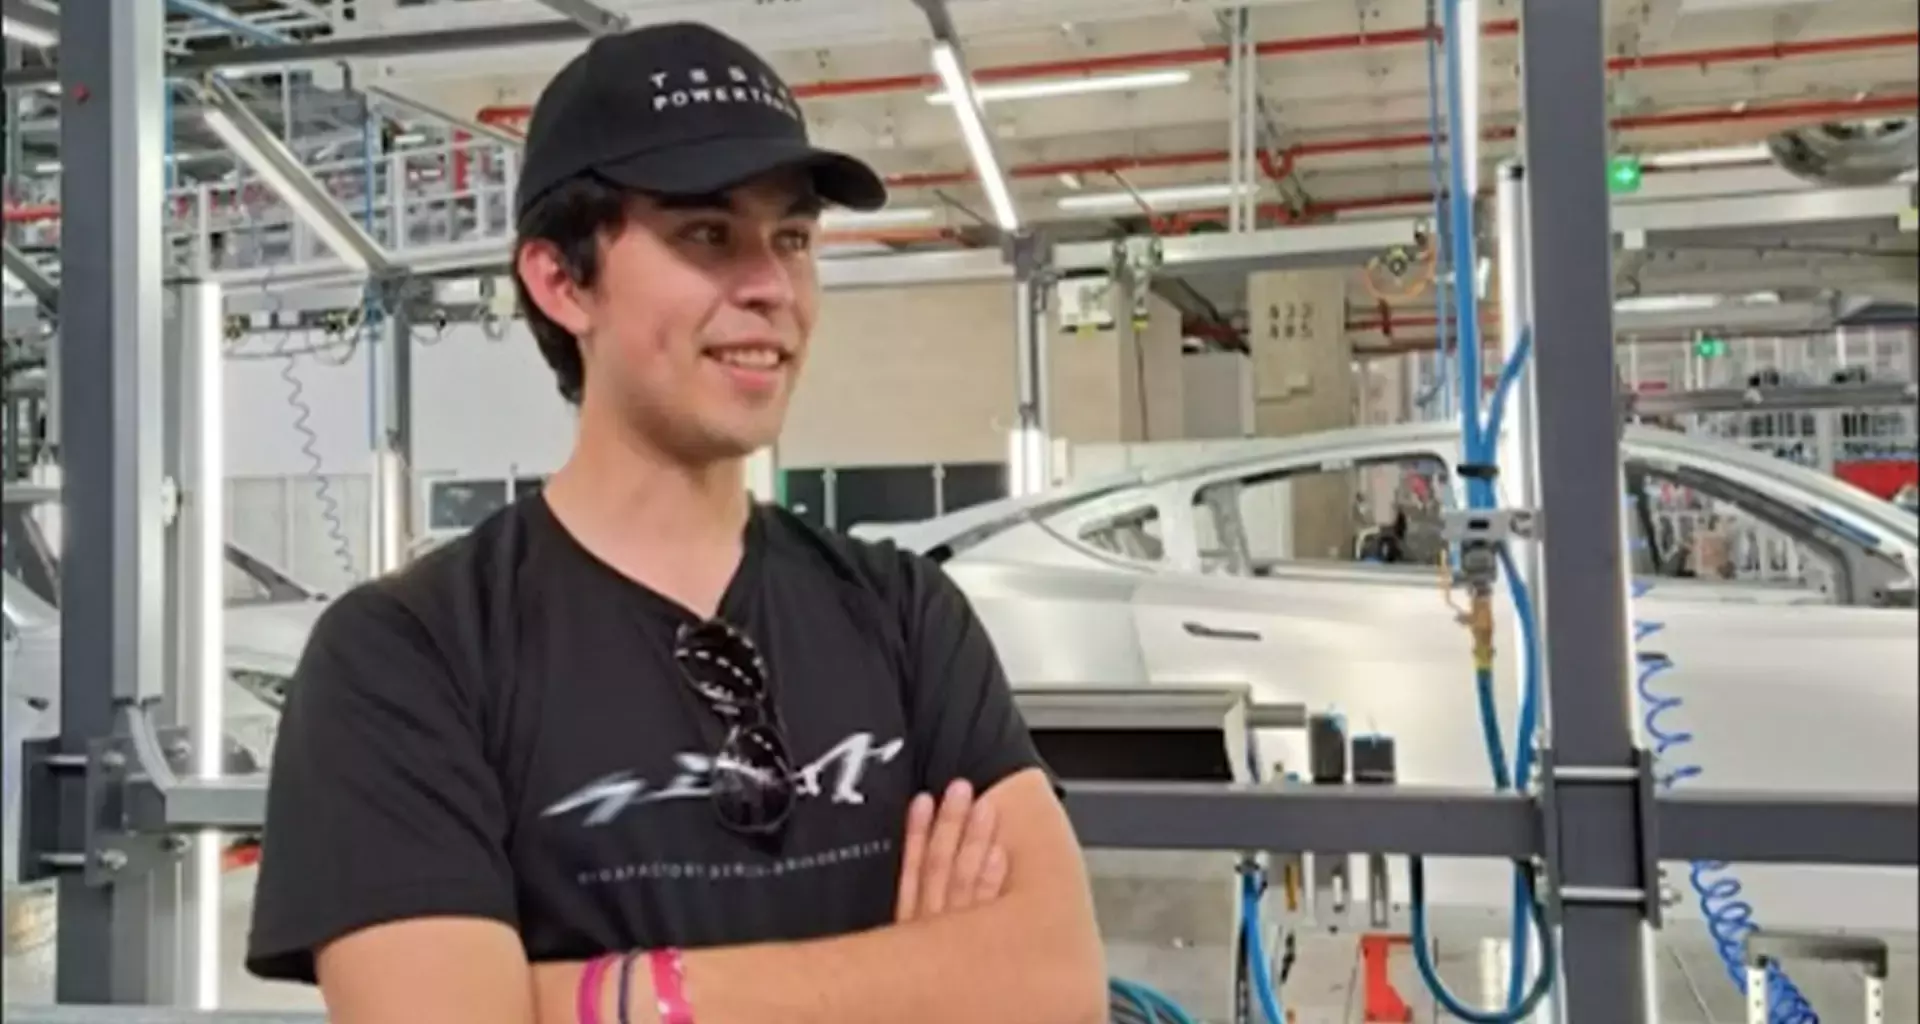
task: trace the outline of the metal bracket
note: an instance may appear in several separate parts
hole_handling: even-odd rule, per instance
[[[1787,960],[1850,964],[1863,970],[1865,1019],[1870,1024],[1879,1024],[1884,1018],[1884,990],[1890,967],[1890,950],[1885,940],[1864,936],[1842,936],[1757,931],[1746,940],[1744,958],[1746,980],[1748,1021],[1752,1024],[1767,1024],[1776,1009],[1785,1010],[1771,1004],[1772,987],[1769,983],[1769,970],[1784,967]]]
[[[22,883],[80,874],[90,888],[110,885],[124,873],[154,871],[175,862],[185,848],[184,838],[150,826],[139,811],[155,782],[140,756],[134,736],[121,734],[87,741],[84,753],[64,752],[57,737],[24,743],[19,871]],[[167,728],[154,731],[167,762],[162,771],[183,771],[189,750],[184,728]]]
[[[1541,868],[1544,874],[1548,924],[1556,926],[1561,922],[1561,908],[1568,903],[1633,904],[1640,906],[1646,922],[1655,929],[1662,925],[1664,914],[1659,864],[1654,760],[1649,750],[1637,749],[1632,767],[1564,766],[1557,763],[1553,749],[1543,749],[1538,760],[1542,782],[1537,800],[1541,823]],[[1638,853],[1637,887],[1565,886],[1561,873],[1563,845],[1558,788],[1571,785],[1632,786],[1634,793],[1633,829]]]
[[[1049,283],[1055,275],[1050,259],[1050,252],[1035,233],[1025,230],[1003,236],[1002,245],[1004,256],[1012,267],[1015,281],[1027,281],[1035,285],[1035,291],[1041,290],[1040,286]]]
[[[1541,522],[1538,513],[1530,509],[1469,509],[1449,511],[1443,516],[1442,527],[1443,539],[1449,543],[1498,545],[1512,539],[1539,539]]]

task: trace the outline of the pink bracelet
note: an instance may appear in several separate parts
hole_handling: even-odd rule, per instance
[[[684,963],[680,950],[670,949],[652,950],[647,953],[660,1024],[694,1024],[694,1016],[685,991]]]
[[[603,977],[617,958],[610,955],[604,955],[588,961],[583,968],[576,994],[576,1016],[579,1024],[601,1024],[600,1000]]]

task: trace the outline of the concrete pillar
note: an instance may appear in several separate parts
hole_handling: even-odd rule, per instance
[[[1347,269],[1276,271],[1249,275],[1248,296],[1255,403],[1255,429],[1259,436],[1282,437],[1350,427],[1354,421],[1355,399],[1351,344],[1345,330]],[[1291,483],[1293,557],[1306,559],[1349,559],[1354,536],[1355,480],[1351,471],[1307,475]]]

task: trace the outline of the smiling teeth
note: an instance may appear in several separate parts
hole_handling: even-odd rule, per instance
[[[725,364],[752,369],[768,369],[778,365],[781,359],[780,353],[771,349],[731,349],[716,353],[714,357]]]

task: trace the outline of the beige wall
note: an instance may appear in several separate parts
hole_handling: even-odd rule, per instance
[[[780,462],[787,466],[907,464],[1004,461],[1016,400],[1012,285],[967,284],[835,292],[826,295],[800,392],[796,395],[779,448]],[[1155,298],[1138,359],[1146,365],[1145,422],[1152,435],[1143,434],[1136,358],[1124,358],[1114,333],[1053,337],[1049,345],[1053,434],[1077,442],[1175,438],[1183,431],[1178,312]]]
[[[1230,350],[1186,354],[1181,361],[1186,438],[1191,439],[1240,438],[1254,435],[1254,393],[1251,360],[1245,355]]]
[[[1258,435],[1281,437],[1352,426],[1355,400],[1351,344],[1345,333],[1347,270],[1267,272],[1249,275],[1249,340],[1254,365],[1255,423]],[[1355,485],[1349,474],[1327,472],[1293,483],[1293,556],[1303,558],[1338,558],[1351,549],[1354,532]]]

